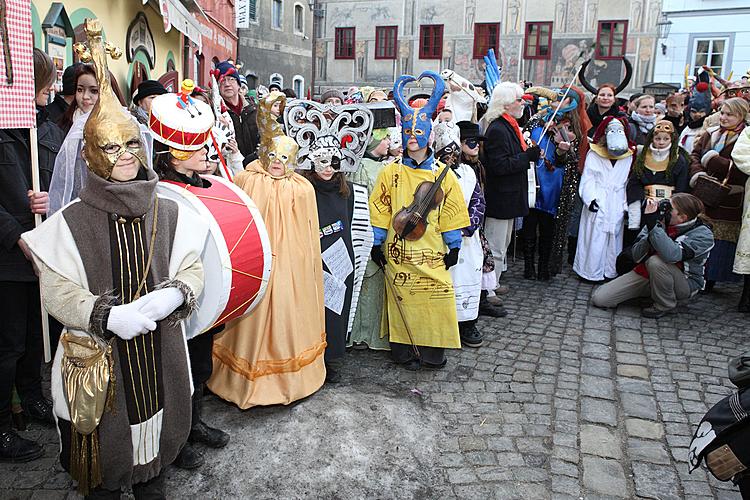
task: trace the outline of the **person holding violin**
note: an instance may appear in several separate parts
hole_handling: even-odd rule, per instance
[[[423,106],[415,109],[408,104],[403,91],[406,83],[418,81],[414,76],[403,75],[394,84],[394,98],[401,112],[404,150],[402,162],[389,163],[379,174],[370,198],[370,212],[374,235],[372,260],[384,269],[386,297],[386,321],[390,342],[392,359],[410,370],[443,368],[446,363],[444,348],[461,348],[458,328],[453,284],[449,269],[457,263],[462,240],[461,229],[471,224],[456,176],[449,168],[436,161],[428,143],[432,127],[431,117],[444,91],[444,82],[436,72],[426,71],[419,78],[431,78],[434,83],[433,93]]]
[[[525,262],[524,277],[530,279],[548,280],[562,268],[562,249],[566,242],[568,225],[580,182],[579,161],[580,138],[584,136],[589,121],[582,108],[583,96],[580,90],[571,87],[561,89],[557,92],[549,89],[539,88],[538,94],[555,93],[548,98],[558,101],[545,107],[527,123],[524,134],[529,134],[529,139],[540,146],[542,153],[536,164],[537,191],[535,205],[524,220],[523,233]],[[533,266],[537,241],[539,254],[538,269]],[[554,264],[550,265],[554,247]],[[533,88],[527,92],[534,92]]]

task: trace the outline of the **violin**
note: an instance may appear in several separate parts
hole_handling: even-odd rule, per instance
[[[400,238],[409,241],[415,241],[420,239],[425,233],[428,225],[427,218],[430,212],[441,204],[445,196],[444,192],[440,186],[450,168],[446,166],[435,181],[425,181],[420,183],[415,190],[412,203],[407,207],[402,207],[394,216],[392,220],[392,224],[395,231]]]

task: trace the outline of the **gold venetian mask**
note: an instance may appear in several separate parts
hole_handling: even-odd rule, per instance
[[[123,108],[112,89],[106,58],[107,54],[114,59],[121,57],[121,50],[107,43],[103,45],[101,23],[96,19],[87,19],[85,29],[88,40],[88,49],[77,43],[75,48],[82,60],[93,62],[100,90],[99,98],[93,109],[84,127],[84,156],[90,170],[97,175],[108,180],[116,163],[123,154],[129,153],[136,157],[143,166],[147,165],[145,149],[141,139],[140,129],[131,116]]]
[[[283,135],[273,138],[270,149],[265,156],[260,157],[261,163],[266,171],[270,172],[275,177],[283,177],[294,171],[296,164],[297,155],[299,148],[296,142],[288,136]],[[275,162],[279,162],[284,168],[284,173],[276,176],[270,169]]]

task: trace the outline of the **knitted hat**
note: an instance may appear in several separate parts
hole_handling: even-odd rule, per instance
[[[132,97],[133,103],[137,105],[141,100],[147,97],[165,94],[167,91],[163,85],[159,82],[154,80],[143,80],[138,86]]]
[[[322,103],[325,103],[327,99],[332,98],[339,98],[343,104],[345,98],[343,93],[337,89],[329,89],[322,94],[320,99]]]
[[[268,88],[271,92],[275,90],[280,92],[282,90],[281,85],[275,82],[273,82],[269,84]]]
[[[228,61],[224,61],[216,64],[216,69],[219,70],[219,81],[224,77],[231,77],[236,79],[238,84],[241,83],[240,79],[240,75],[235,65]]]
[[[366,148],[366,153],[371,153],[375,148],[379,146],[383,139],[389,136],[389,128],[382,128],[380,129],[373,129],[371,139],[369,143]]]
[[[71,65],[67,67],[64,71],[62,79],[62,90],[61,94],[64,96],[71,96],[76,94],[76,81],[75,77],[77,68],[83,64],[79,62]]]

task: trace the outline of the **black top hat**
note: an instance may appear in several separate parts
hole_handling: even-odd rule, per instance
[[[470,138],[474,138],[480,141],[486,140],[484,136],[480,133],[479,125],[469,121],[461,121],[456,124],[460,130],[460,137],[461,141],[463,141]]]

